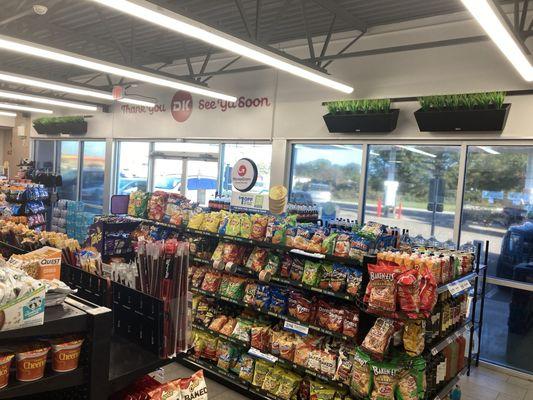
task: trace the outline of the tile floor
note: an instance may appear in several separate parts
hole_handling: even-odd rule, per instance
[[[489,368],[481,367],[479,368],[474,368],[470,377],[462,377],[461,382],[462,400],[533,400],[533,380],[527,380],[504,374]],[[237,393],[220,384],[207,378],[207,384],[209,396],[209,400],[244,400],[248,398]],[[192,375],[193,371],[177,363],[173,363],[165,368],[165,379],[171,379]]]

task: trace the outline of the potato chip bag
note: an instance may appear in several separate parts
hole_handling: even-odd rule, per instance
[[[199,371],[195,373],[189,378],[181,379],[180,382],[181,400],[208,400],[208,395],[207,388],[203,373],[203,370],[199,370]]]

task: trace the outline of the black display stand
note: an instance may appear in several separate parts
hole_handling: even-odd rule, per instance
[[[78,387],[77,392],[83,392],[88,400],[104,400],[114,393],[125,388],[137,379],[174,361],[160,358],[158,349],[162,342],[162,313],[154,312],[162,308],[162,301],[114,282],[112,291],[111,283],[106,280],[69,265],[62,264],[62,279],[70,286],[79,290],[77,295],[68,297],[62,305],[46,308],[44,325],[4,332],[0,332],[0,344],[6,340],[21,339],[75,333],[82,333],[87,337],[82,354],[86,355],[80,362],[80,367],[74,371],[66,373],[54,373],[48,369],[44,377],[34,382],[18,382],[12,379],[8,386],[0,390],[0,399],[13,400],[20,397],[35,396],[64,389]],[[136,318],[130,325],[143,327],[142,334],[139,330],[117,329],[121,321],[130,321],[131,314],[123,311],[131,306]],[[0,241],[0,250],[5,255],[25,253],[27,251]],[[141,340],[143,333],[152,332],[149,341]],[[95,299],[99,304],[95,304],[87,299]],[[100,304],[110,304],[109,308]]]

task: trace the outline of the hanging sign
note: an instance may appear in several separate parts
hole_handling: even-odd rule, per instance
[[[123,86],[116,85],[118,86],[114,86],[112,90],[112,95],[114,100],[120,100],[124,98],[125,96],[125,91]]]
[[[242,158],[236,162],[233,168],[232,173],[232,183],[234,188],[240,192],[247,192],[251,190],[254,186],[257,180],[258,176],[258,171],[257,166],[253,160],[246,158]]]
[[[232,193],[231,198],[230,205],[233,209],[238,208],[236,209],[263,210],[268,210],[268,198],[266,195],[250,193],[245,193],[234,190]]]

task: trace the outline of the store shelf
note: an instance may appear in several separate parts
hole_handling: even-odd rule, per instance
[[[453,389],[463,375],[467,372],[468,368],[469,367],[464,367],[440,392],[434,397],[430,398],[430,400],[443,400]]]
[[[429,355],[434,356],[440,352],[454,341],[461,336],[466,332],[470,330],[473,325],[474,324],[470,321],[460,327],[435,345],[429,347],[426,351]]]
[[[148,373],[152,372],[174,361],[173,359],[161,359],[155,354],[144,349],[140,346],[133,343],[119,336],[115,335],[111,338],[109,373],[110,394],[116,392],[124,388],[137,379]]]
[[[0,340],[37,336],[44,336],[60,334],[81,332],[87,330],[88,324],[88,318],[87,313],[66,302],[60,305],[45,308],[44,324],[10,331],[0,332]]]
[[[47,370],[44,377],[39,380],[31,382],[19,382],[12,378],[8,386],[0,390],[0,399],[12,399],[16,397],[34,395],[40,394],[46,391],[51,391],[58,390],[81,385],[85,383],[85,379],[86,373],[84,368],[79,368],[70,372],[60,373]]]
[[[479,275],[475,272],[470,272],[472,273],[467,274],[452,281],[446,284],[441,285],[437,287],[437,293],[439,294],[449,290],[452,285],[453,287],[453,285],[461,282],[470,281],[476,278]]]
[[[255,246],[273,249],[282,252],[290,253],[294,255],[298,255],[303,257],[341,263],[356,267],[362,267],[363,263],[356,259],[344,257],[339,257],[326,254],[312,253],[289,247],[283,245],[275,244],[263,241],[251,239],[205,231],[161,222],[154,221],[147,219],[129,217],[135,221],[144,222],[163,227],[181,231],[191,234],[206,236]]]
[[[351,341],[355,340],[355,339],[342,334],[325,329],[321,327],[309,324],[303,323],[292,317],[275,313],[246,305],[239,301],[222,296],[200,289],[194,288],[190,288],[191,292],[214,298],[237,305],[243,308],[251,310],[266,315],[285,321],[291,322],[298,325],[303,328],[305,328],[319,332],[329,336],[341,339],[347,341]]]

